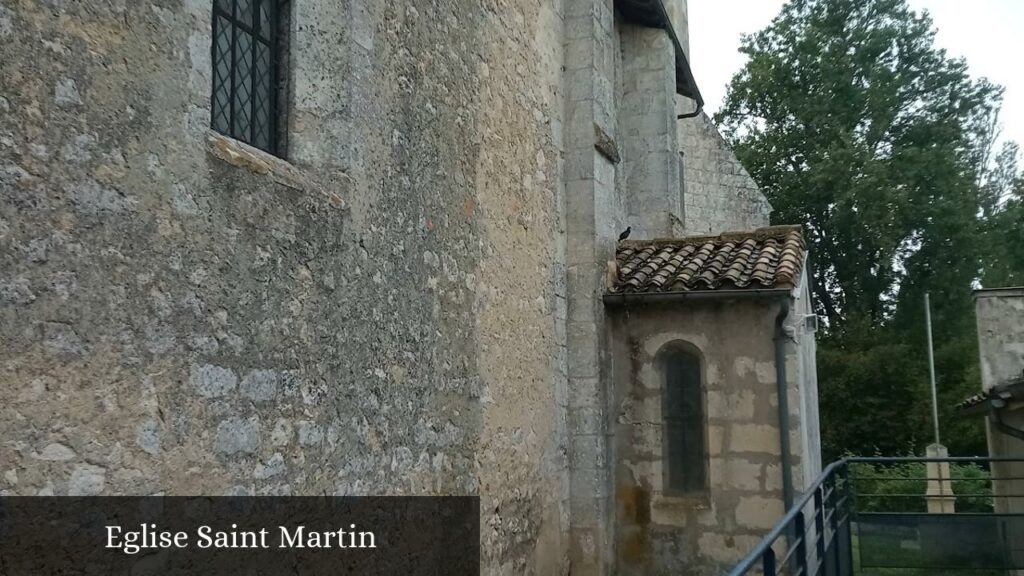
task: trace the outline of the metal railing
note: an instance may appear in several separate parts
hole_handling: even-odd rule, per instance
[[[742,576],[748,574],[762,574],[767,575],[786,574],[805,575],[822,573],[839,575],[851,573],[843,569],[852,565],[849,531],[851,502],[848,460],[840,460],[829,465],[758,545],[730,572],[730,576]],[[809,542],[815,552],[813,560],[809,554]],[[823,569],[827,562],[833,569]]]
[[[1007,570],[1024,569],[1024,458],[846,458],[830,464],[759,543],[728,575],[844,576],[858,574],[936,574],[954,570],[959,574],[1005,574]]]

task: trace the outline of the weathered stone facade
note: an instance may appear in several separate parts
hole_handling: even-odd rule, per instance
[[[686,234],[717,234],[725,231],[754,229],[768,225],[771,207],[750,176],[735,157],[709,117],[703,112],[694,118],[680,120],[678,126],[684,172],[683,187],[683,220]]]
[[[209,134],[211,2],[201,0],[148,2],[40,2],[25,0],[2,4],[0,258],[0,377],[4,388],[0,422],[2,491],[19,494],[313,494],[481,494],[484,564],[491,571],[558,573],[564,564],[565,422],[558,317],[565,274],[560,253],[562,20],[558,3],[463,3],[293,2],[288,165]]]
[[[983,389],[987,391],[996,386],[1007,383],[1024,375],[1024,287],[1019,288],[998,288],[975,291],[976,313],[979,337],[980,362]]]
[[[1007,387],[1024,380],[1024,288],[999,288],[976,291],[975,296],[983,392],[989,392],[998,387]],[[994,457],[1024,457],[1024,441],[998,429],[989,415],[987,424],[989,452]],[[1024,431],[1024,402],[1010,400],[998,409],[1001,420],[1009,427]],[[1017,463],[993,463],[993,477],[1014,478],[1024,477],[1024,465]],[[1024,480],[997,480],[994,487],[997,493],[1021,494],[1024,489]],[[1006,512],[1024,510],[1024,499],[1018,498],[997,499],[997,504]]]
[[[711,291],[670,302],[644,301],[644,294],[618,305],[609,316],[609,340],[612,351],[614,490],[617,525],[617,551],[620,574],[721,574],[742,558],[785,511],[776,346],[783,346],[792,486],[797,494],[816,478],[821,469],[817,412],[817,385],[814,370],[814,324],[806,321],[811,313],[805,275],[793,290],[768,297],[738,293],[717,295]],[[689,493],[672,492],[666,485],[667,461],[665,399],[666,374],[662,356],[673,347],[685,349],[699,357],[704,410],[707,489]],[[781,335],[775,327],[781,313],[785,314]],[[780,298],[788,302],[784,310]]]
[[[976,313],[983,392],[988,393],[997,388],[1013,385],[1019,389],[1024,377],[1024,287],[987,289],[975,292]],[[989,455],[998,458],[1024,458],[1024,441],[996,425],[994,418],[997,414],[1004,427],[1024,431],[1024,402],[1012,399],[993,407],[986,420]],[[996,513],[1020,514],[1024,512],[1024,471],[1024,462],[995,462],[991,464],[993,481],[994,504]],[[1019,525],[1008,525],[1008,542],[1024,541],[1024,532]],[[1015,562],[1024,566],[1024,551],[1015,550]]]
[[[96,1],[5,0],[0,9],[0,492],[9,494],[480,494],[483,574],[608,573],[616,563],[609,434],[610,356],[602,298],[605,265],[621,229],[633,224],[635,237],[673,234],[686,211],[686,155],[679,165],[673,47],[664,31],[623,20],[609,0],[391,2],[306,0],[290,3],[286,161],[210,131],[211,4],[208,0]],[[752,224],[754,216],[730,216],[732,201],[717,198],[715,222]],[[685,1],[671,0],[668,11],[685,42]],[[703,190],[708,201],[739,188],[712,178]],[[604,153],[594,147],[599,132],[608,140]]]

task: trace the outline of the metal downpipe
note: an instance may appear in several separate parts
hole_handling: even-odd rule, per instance
[[[694,111],[687,113],[677,114],[677,120],[691,118],[698,116],[702,112],[703,108],[703,103],[698,103]]]
[[[991,406],[991,416],[996,429],[1005,434],[1018,439],[1024,441],[1024,430],[1012,427],[1004,422],[1001,415],[1001,408],[995,406]]]

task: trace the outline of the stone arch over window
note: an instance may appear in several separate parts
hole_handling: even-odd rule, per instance
[[[688,342],[676,341],[665,345],[658,354],[662,384],[662,438],[664,481],[664,491],[668,494],[697,494],[705,492],[708,486],[706,403],[705,396],[703,360],[699,350]]]

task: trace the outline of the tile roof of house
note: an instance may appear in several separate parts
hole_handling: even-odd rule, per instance
[[[800,226],[771,226],[748,232],[732,232],[719,235],[647,240],[626,240],[618,244],[614,267],[609,276],[609,292],[647,294],[673,292],[793,288],[799,279],[804,258],[805,246]]]
[[[1005,402],[1015,400],[1024,400],[1024,371],[1020,376],[993,387],[989,390],[972,396],[966,399],[955,406],[958,410],[965,411],[977,411],[976,408],[993,400],[1001,400]]]

